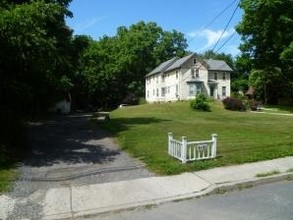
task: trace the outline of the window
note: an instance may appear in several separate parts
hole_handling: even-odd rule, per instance
[[[158,98],[159,96],[159,89],[156,89],[156,94]]]
[[[178,89],[179,91],[178,85],[176,85],[176,94],[178,94]]]
[[[196,87],[195,84],[190,84],[189,87],[189,94],[190,96],[194,96],[196,91]]]
[[[222,97],[226,97],[226,87],[224,85],[222,88]]]
[[[176,71],[176,79],[178,79],[178,71]]]
[[[162,75],[161,80],[161,82],[164,82],[164,75]]]
[[[158,83],[159,82],[158,77],[157,75],[156,79],[156,83]]]
[[[197,61],[197,60],[195,58],[193,61],[195,65]]]
[[[224,72],[223,75],[222,79],[225,80],[226,78],[226,76]]]
[[[168,89],[168,94],[170,94],[170,87],[166,88]]]
[[[214,80],[217,80],[218,76],[217,78],[217,72],[215,72],[214,75]]]
[[[195,74],[196,78],[199,78],[199,71],[200,70],[196,69],[196,76]]]
[[[153,96],[155,96],[155,89],[153,89]]]
[[[147,91],[147,98],[149,98],[149,91]]]
[[[196,94],[200,94],[201,92],[201,84],[200,83],[196,83]]]
[[[194,78],[195,78],[194,73],[194,69],[191,69],[191,77]]]

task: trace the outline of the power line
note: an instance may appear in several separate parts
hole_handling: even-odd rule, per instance
[[[234,37],[236,33],[236,32],[237,31],[233,32],[232,36],[231,34],[230,37],[226,39],[226,41],[214,52],[217,53],[229,40],[233,39],[231,38]]]
[[[233,4],[239,0],[235,0],[230,4],[223,10],[213,19],[206,25],[203,27],[198,31],[197,31],[195,35],[193,36],[192,37],[188,42],[188,44],[199,34],[201,30],[206,29],[208,27],[223,14],[233,5],[235,5]],[[237,6],[239,4],[238,2]]]
[[[217,41],[212,49],[212,51],[213,51],[221,39],[223,35],[227,29],[236,12],[239,6],[239,1],[233,12],[229,20],[221,34]]]

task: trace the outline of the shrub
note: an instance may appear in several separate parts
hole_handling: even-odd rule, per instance
[[[258,110],[259,107],[259,103],[255,100],[250,100],[249,102],[249,106],[252,111],[254,111]]]
[[[241,111],[245,110],[245,106],[241,100],[236,98],[230,97],[225,98],[223,101],[222,101],[224,105],[225,109],[235,111]]]
[[[191,108],[195,110],[206,111],[210,111],[210,107],[207,102],[207,98],[202,94],[198,94],[195,99],[190,102],[190,104]]]

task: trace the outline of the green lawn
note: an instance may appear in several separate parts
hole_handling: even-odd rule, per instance
[[[0,193],[3,192],[5,192],[9,190],[11,186],[11,183],[14,179],[15,181],[16,175],[16,170],[14,169],[4,168],[0,168]]]
[[[116,137],[120,146],[134,156],[144,161],[149,168],[159,174],[176,174],[188,171],[193,171],[215,167],[264,160],[293,155],[293,117],[264,114],[257,114],[246,112],[235,112],[225,110],[220,102],[211,103],[211,112],[199,112],[191,110],[188,101],[168,104],[148,104],[123,108],[111,112],[111,121],[102,125]],[[203,140],[210,139],[211,133],[218,133],[218,145],[217,158],[213,160],[190,162],[184,165],[178,160],[171,158],[167,153],[167,133],[172,131],[175,137],[187,136],[189,140]]]
[[[269,105],[265,105],[263,110],[262,110],[263,112],[276,113],[292,114],[293,114],[293,107],[281,106]]]

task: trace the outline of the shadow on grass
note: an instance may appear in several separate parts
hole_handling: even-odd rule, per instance
[[[115,136],[119,133],[128,129],[135,125],[142,125],[155,124],[166,121],[172,121],[170,120],[164,119],[160,119],[153,117],[138,117],[134,118],[119,118],[111,119],[109,122],[101,124],[101,127],[107,130],[112,134]]]

